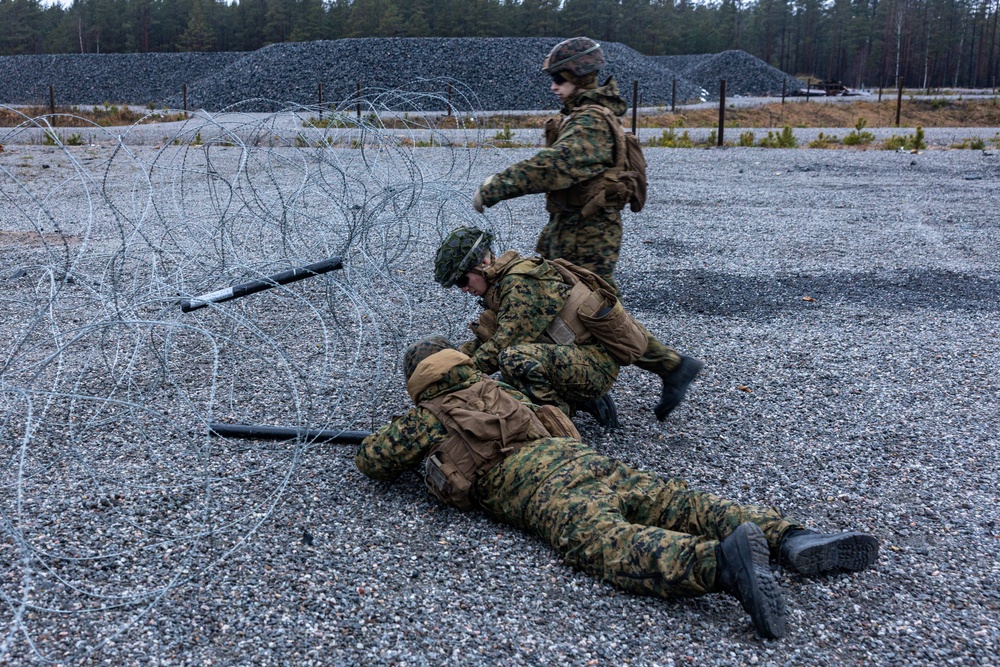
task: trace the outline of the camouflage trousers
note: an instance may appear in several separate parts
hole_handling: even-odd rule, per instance
[[[504,381],[528,396],[535,404],[553,404],[568,415],[572,414],[572,405],[581,401],[598,397],[609,391],[619,373],[619,364],[602,345],[562,345],[537,343],[515,345],[501,351],[498,357],[498,364]]]
[[[681,479],[664,479],[600,455],[577,440],[559,438],[541,440],[516,452],[488,473],[479,484],[482,506],[494,517],[542,537],[561,554],[565,562],[629,592],[667,597],[696,596],[716,590],[717,544],[747,520],[761,526],[773,554],[777,552],[784,532],[803,525],[786,520],[775,508],[739,504],[705,492],[690,490]]]
[[[584,219],[577,213],[566,212],[550,214],[549,222],[542,230],[536,244],[536,253],[548,259],[564,259],[578,266],[591,270],[607,280],[617,289],[613,276],[618,259],[622,240],[622,227],[620,214],[616,209],[603,209],[593,216]]]
[[[613,276],[619,256],[622,239],[621,213],[613,209],[604,209],[596,215],[586,219],[575,213],[550,214],[549,223],[543,228],[536,245],[536,252],[549,259],[561,258],[596,273],[612,285],[621,298],[620,291]],[[661,376],[668,374],[679,365],[681,357],[676,351],[662,343],[643,327],[647,335],[647,351],[635,365],[642,369]]]

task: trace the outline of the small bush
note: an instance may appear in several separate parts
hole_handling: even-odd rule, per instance
[[[986,142],[984,139],[977,137],[973,137],[964,139],[961,143],[951,144],[951,148],[960,149],[983,150],[986,146]]]
[[[868,122],[863,118],[859,118],[853,130],[845,136],[843,143],[846,145],[866,145],[872,143],[875,139],[875,135],[871,132],[864,129]]]
[[[679,136],[673,127],[663,130],[659,137],[655,137],[649,141],[649,146],[656,147],[681,148],[692,148],[694,143],[686,129]]]
[[[74,133],[66,140],[66,144],[70,146],[80,146],[84,145],[84,141],[79,133]]]
[[[710,146],[714,146],[718,144],[718,134],[716,129],[712,129],[709,134],[707,139],[706,144]]]
[[[46,130],[43,139],[43,145],[50,146],[54,146],[61,143],[60,139],[56,132],[52,130]]]
[[[502,130],[499,131],[494,134],[493,141],[509,143],[513,140],[514,136],[509,124],[505,123]]]
[[[738,145],[742,147],[753,147],[755,139],[755,135],[753,131],[748,131],[740,134],[739,141]]]
[[[897,150],[904,149],[908,143],[907,137],[899,135],[893,135],[883,141],[882,148],[886,150]]]
[[[780,133],[776,133],[773,131],[768,131],[768,136],[760,142],[760,147],[771,148],[794,148],[798,146],[798,141],[795,137],[791,127],[786,125]]]
[[[838,144],[840,139],[835,135],[826,135],[822,132],[820,132],[817,138],[807,144],[809,148],[825,149]]]
[[[911,146],[912,150],[923,150],[927,148],[924,130],[920,125],[915,128],[915,132],[911,137]]]

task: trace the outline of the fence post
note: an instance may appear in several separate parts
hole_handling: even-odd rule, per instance
[[[360,80],[356,84],[356,88],[357,92],[356,95],[357,101],[356,106],[357,120],[360,121],[361,119],[361,89]]]
[[[447,88],[447,112],[446,114],[449,118],[452,114],[452,87],[451,83],[448,83]]]
[[[671,107],[671,112],[674,113],[676,108],[676,78],[673,78],[672,83]]]
[[[318,84],[318,96],[319,116],[319,120],[322,121],[323,107],[323,85],[321,81]]]
[[[783,79],[782,84],[781,100],[781,104],[784,105],[785,103],[787,83],[787,79]]]
[[[187,110],[187,83],[182,84],[183,106],[183,110],[186,114]]]
[[[639,83],[638,80],[634,80],[633,87],[633,105],[632,112],[631,131],[633,135],[637,135],[637,110],[639,102],[638,91],[638,87]]]
[[[54,89],[54,85],[49,85],[50,109],[50,113],[54,115],[55,113],[55,102]]]
[[[900,76],[898,83],[897,99],[896,110],[895,125],[897,128],[900,126],[901,114],[901,105],[903,90],[903,80]]]
[[[726,79],[720,79],[720,96],[719,117],[718,146],[722,147],[724,144],[725,105],[726,103]]]

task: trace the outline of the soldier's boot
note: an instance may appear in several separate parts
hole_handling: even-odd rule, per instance
[[[738,599],[750,617],[758,634],[765,638],[781,638],[786,632],[785,608],[780,588],[769,566],[769,553],[767,541],[761,528],[756,524],[748,522],[740,525],[730,536],[720,542],[717,551],[717,569],[716,586],[718,590],[731,594]]]
[[[837,571],[858,571],[868,568],[878,559],[879,541],[873,536],[858,532],[830,533],[819,533],[805,529],[792,529],[784,536],[779,549],[779,563],[801,574],[814,575]]]
[[[576,406],[580,410],[589,413],[595,420],[601,426],[612,429],[618,429],[620,426],[617,416],[617,410],[610,392],[598,398],[581,402]]]
[[[692,357],[682,356],[679,365],[670,372],[661,375],[662,381],[661,398],[654,408],[654,412],[658,421],[664,421],[673,409],[683,400],[690,384],[698,374],[704,365],[701,361]]]

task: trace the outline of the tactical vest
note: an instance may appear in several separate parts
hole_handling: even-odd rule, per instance
[[[624,309],[615,295],[615,291],[603,278],[588,270],[561,259],[549,260],[539,257],[523,259],[514,251],[507,251],[482,273],[491,286],[483,298],[486,307],[479,319],[469,326],[482,343],[488,340],[496,330],[499,307],[497,292],[492,286],[508,275],[530,273],[533,268],[546,261],[558,272],[564,283],[572,287],[569,297],[563,307],[536,342],[551,343],[563,345],[583,344],[594,339],[601,343],[616,360],[623,364],[632,364],[646,352],[647,336]]]
[[[597,112],[608,124],[614,137],[614,165],[598,175],[564,189],[547,193],[546,206],[549,213],[579,212],[582,217],[590,217],[603,207],[611,207],[621,210],[628,204],[633,212],[639,212],[645,206],[647,185],[646,162],[637,138],[634,134],[625,132],[619,120],[611,110],[601,105],[591,104],[575,108],[572,113],[562,118],[549,118],[545,124],[545,146],[549,147],[553,145],[571,120],[584,111]]]
[[[472,385],[453,392],[439,395],[417,405],[431,411],[445,427],[449,434],[447,439],[431,448],[421,468],[425,483],[432,495],[465,511],[476,505],[476,484],[486,473],[512,453],[538,439],[549,437],[572,437],[579,439],[580,435],[568,417],[552,406],[542,406],[535,412],[506,392],[491,378],[486,377]]]

